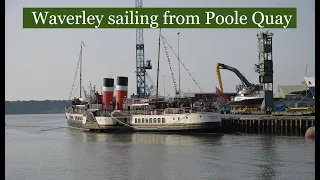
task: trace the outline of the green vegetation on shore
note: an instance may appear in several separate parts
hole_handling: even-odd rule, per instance
[[[36,101],[32,100],[30,101],[5,101],[5,113],[6,115],[13,114],[47,114],[64,113],[64,108],[71,105],[71,101],[67,100],[54,100]]]

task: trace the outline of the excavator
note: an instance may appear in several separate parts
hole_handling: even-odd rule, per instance
[[[234,72],[238,77],[241,81],[241,82],[245,88],[256,91],[261,91],[263,89],[262,85],[258,84],[253,84],[248,81],[237,69],[227,65],[221,63],[217,63],[216,67],[216,71],[218,79],[221,92],[223,93],[223,88],[222,81],[220,73],[220,69],[225,69]]]
[[[221,113],[230,113],[230,108],[227,103],[229,100],[223,92],[223,88],[222,81],[220,73],[220,69],[225,69],[233,72],[237,75],[245,89],[255,91],[260,91],[264,88],[263,87],[262,85],[250,83],[237,69],[227,65],[221,63],[217,63],[216,67],[216,71],[219,83],[220,89],[216,88],[216,93],[221,97],[223,101],[220,105]],[[227,107],[229,108],[226,108]]]

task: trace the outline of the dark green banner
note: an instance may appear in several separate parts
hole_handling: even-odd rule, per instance
[[[297,28],[297,12],[296,8],[23,8],[23,28]]]

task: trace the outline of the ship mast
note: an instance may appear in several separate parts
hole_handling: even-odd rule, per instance
[[[181,97],[181,93],[180,82],[180,62],[179,49],[179,38],[180,32],[177,33],[178,37],[178,64],[179,78],[179,99]]]
[[[71,97],[73,92],[74,87],[77,77],[79,67],[80,65],[80,99],[82,95],[82,88],[81,90],[82,86],[82,50],[83,46],[84,46],[86,45],[82,42],[84,41],[81,41],[81,45],[79,57],[77,64],[76,71],[74,76],[71,90],[69,96],[69,101]]]
[[[81,90],[82,84],[82,47],[86,45],[82,42],[84,41],[81,41],[80,57],[80,99],[82,96],[82,88]]]
[[[159,68],[160,54],[160,41],[161,33],[161,29],[160,27],[159,38],[158,52],[158,56],[157,71],[157,77],[156,92],[156,102],[158,98],[158,96],[159,92],[158,94],[159,86]]]

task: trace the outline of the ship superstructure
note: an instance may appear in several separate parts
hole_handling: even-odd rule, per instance
[[[315,78],[314,76],[310,76],[308,77],[304,77],[306,83],[308,88],[311,93],[313,97],[314,100],[315,98]]]

